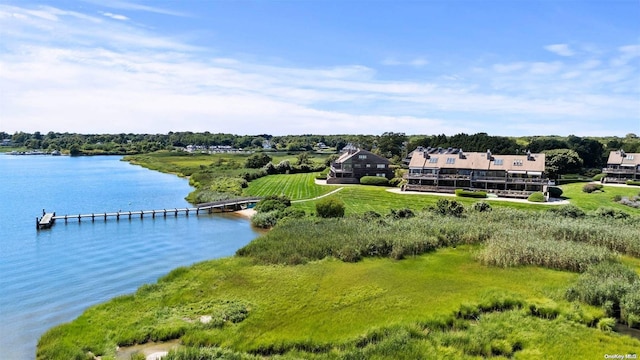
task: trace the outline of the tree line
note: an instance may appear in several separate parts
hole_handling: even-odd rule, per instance
[[[622,149],[629,153],[640,152],[640,137],[631,133],[623,137],[580,137],[573,135],[563,136],[518,137],[491,136],[486,133],[446,135],[408,135],[398,132],[386,132],[381,135],[344,134],[340,135],[316,135],[312,134],[298,135],[274,136],[268,134],[248,135],[202,132],[170,132],[166,134],[85,134],[50,132],[43,134],[39,132],[30,133],[18,132],[11,134],[0,132],[0,139],[10,139],[12,147],[20,147],[50,151],[56,150],[68,152],[72,154],[140,154],[190,145],[211,146],[229,146],[240,149],[292,151],[312,151],[320,145],[324,148],[338,150],[349,144],[379,154],[399,163],[408,153],[419,146],[427,147],[460,148],[464,151],[482,152],[489,149],[495,154],[518,154],[528,151],[547,154],[549,173],[578,172],[582,169],[597,169],[606,164],[606,160],[610,151]]]

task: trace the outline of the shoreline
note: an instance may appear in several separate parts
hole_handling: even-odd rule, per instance
[[[238,215],[236,216],[242,217],[247,219],[251,219],[257,212],[252,208],[246,208],[248,209],[238,210],[233,212],[233,214]]]

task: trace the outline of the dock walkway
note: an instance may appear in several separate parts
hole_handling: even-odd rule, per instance
[[[43,209],[43,214],[42,218],[36,218],[36,225],[37,229],[49,228],[54,224],[56,220],[64,220],[66,224],[70,220],[76,220],[79,222],[83,219],[90,219],[94,222],[96,218],[105,220],[115,217],[117,221],[122,217],[130,219],[136,217],[143,219],[145,215],[151,215],[152,218],[159,216],[166,218],[168,214],[176,217],[180,214],[184,214],[188,217],[191,212],[197,215],[201,213],[226,212],[230,212],[244,209],[253,205],[260,201],[259,197],[250,197],[199,204],[196,207],[150,210],[103,212],[87,214],[57,215],[55,213],[46,213]]]

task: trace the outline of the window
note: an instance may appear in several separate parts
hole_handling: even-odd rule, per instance
[[[367,159],[367,155],[366,154],[362,154],[357,157],[362,160]]]
[[[377,164],[377,168],[379,169],[383,169],[387,167],[386,166],[385,164]]]
[[[353,166],[355,168],[361,168],[361,164],[359,163],[354,163]]]
[[[384,173],[376,173],[376,176],[379,177],[386,177],[386,174]]]
[[[521,166],[523,165],[523,161],[521,160],[514,160],[513,165],[516,166]]]
[[[503,159],[494,159],[494,165],[503,165]]]
[[[432,157],[429,159],[429,163],[437,163],[438,159],[437,157]]]
[[[368,162],[366,165],[366,168],[370,168],[371,166],[370,162],[369,164]]]
[[[455,162],[455,158],[449,157],[448,159],[447,157],[446,164],[454,164]]]
[[[634,155],[631,155],[627,154],[626,159],[630,160],[634,160]]]

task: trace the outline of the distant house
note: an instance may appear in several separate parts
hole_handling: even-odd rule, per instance
[[[368,151],[359,149],[352,146],[347,146],[344,150],[343,154],[335,161],[331,164],[327,179],[327,184],[341,184],[345,183],[354,184],[358,184],[362,176],[378,176],[390,179],[394,177],[393,170],[389,167],[390,161],[385,158]]]
[[[607,166],[602,170],[605,175],[603,178],[603,182],[618,183],[623,183],[629,180],[640,180],[640,153],[627,153],[622,150],[610,152],[607,162]]]
[[[545,176],[545,154],[507,155],[493,155],[489,149],[486,153],[478,152],[464,152],[460,149],[450,148],[428,148],[418,148],[410,154],[409,171],[406,177],[407,183],[402,189],[416,191],[453,192],[457,189],[480,190],[495,194],[499,196],[525,198],[534,192],[546,192],[548,180]]]
[[[2,139],[1,144],[1,146],[13,146],[13,143],[11,139]]]

